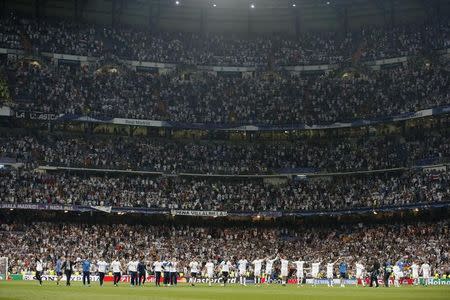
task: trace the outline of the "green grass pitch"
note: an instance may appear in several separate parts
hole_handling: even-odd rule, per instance
[[[415,287],[387,288],[381,288],[375,289],[349,286],[342,288],[337,286],[330,288],[323,286],[314,287],[310,286],[299,287],[292,285],[286,287],[275,285],[257,287],[252,285],[246,286],[228,286],[224,287],[218,286],[209,287],[205,285],[197,285],[193,287],[183,284],[176,287],[163,287],[157,288],[151,285],[140,288],[132,288],[127,284],[123,283],[118,287],[114,287],[109,283],[100,288],[96,282],[90,287],[83,287],[78,281],[69,288],[63,285],[57,286],[55,282],[44,282],[44,286],[38,286],[37,282],[21,281],[1,281],[0,286],[0,300],[50,300],[54,299],[61,300],[88,300],[92,299],[99,300],[117,300],[134,299],[139,300],[144,299],[148,300],[159,299],[172,300],[185,299],[210,299],[219,300],[223,299],[238,300],[256,300],[273,299],[277,300],[288,299],[297,299],[313,300],[317,299],[336,300],[347,300],[356,299],[363,300],[380,299],[384,300],[397,299],[418,299],[422,300],[445,299],[450,299],[450,286]]]

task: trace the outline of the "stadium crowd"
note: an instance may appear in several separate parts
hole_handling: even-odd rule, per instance
[[[298,178],[273,182],[269,182],[263,179],[233,179],[150,176],[88,174],[79,174],[67,172],[47,173],[32,171],[9,170],[0,173],[0,197],[3,203],[33,203],[127,207],[144,207],[156,209],[170,209],[244,211],[295,211],[334,210],[356,208],[375,208],[387,206],[399,206],[418,203],[448,202],[450,193],[450,178],[447,171],[407,171],[399,173],[393,173]]]
[[[225,36],[210,34],[155,32],[142,29],[122,27],[106,27],[77,23],[65,20],[41,19],[37,20],[22,18],[12,15],[1,20],[0,46],[12,48],[22,48],[20,37],[28,39],[34,50],[38,52],[49,52],[79,55],[100,56],[111,54],[117,55],[122,58],[156,62],[201,65],[247,66],[264,65],[271,61],[278,65],[294,65],[339,63],[357,57],[363,59],[378,59],[427,53],[434,49],[442,49],[450,46],[450,38],[448,20],[440,24],[401,25],[389,28],[377,27],[368,27],[343,35],[335,32],[321,33],[304,33],[296,38],[284,36],[263,36],[251,38],[243,38],[236,36]]]
[[[352,138],[328,139],[323,138],[305,139],[290,141],[266,141],[254,142],[240,141],[236,142],[211,140],[201,140],[197,141],[143,137],[106,136],[98,135],[79,135],[43,132],[33,135],[10,131],[4,132],[0,138],[0,158],[10,158],[25,164],[27,168],[34,168],[40,165],[149,171],[168,173],[233,174],[268,174],[300,170],[318,172],[366,171],[399,167],[410,167],[415,165],[445,163],[450,157],[450,138],[445,131],[434,130],[426,133],[412,133],[401,136],[394,135],[380,136],[364,136]]]
[[[273,45],[278,45],[277,51],[274,52],[275,62],[280,65],[297,65],[330,64],[341,63],[350,59],[373,60],[395,57],[416,55],[428,53],[432,49],[442,49],[450,46],[449,33],[448,25],[430,25],[426,26],[420,25],[401,25],[387,29],[377,27],[363,28],[356,32],[351,32],[344,36],[337,35],[335,32],[316,34],[307,33],[303,34],[301,38],[295,40],[289,39],[280,39]]]
[[[326,124],[334,122],[344,122],[362,118],[381,118],[408,112],[450,104],[448,88],[449,82],[448,70],[443,66],[411,63],[407,66],[401,66],[385,70],[349,73],[346,77],[335,74],[307,76],[282,73],[256,73],[250,78],[216,76],[206,73],[183,74],[176,72],[164,75],[136,72],[128,70],[124,67],[117,67],[99,72],[89,68],[62,66],[57,67],[47,64],[14,63],[7,66],[9,89],[17,110],[24,109],[55,113],[81,114],[102,117],[120,117],[197,123],[306,124]]]
[[[0,25],[0,47],[12,49],[21,49],[22,45],[21,41],[20,34],[17,27],[17,17],[12,15],[8,18],[1,18]]]
[[[235,260],[246,258],[250,261],[257,258],[274,258],[277,253],[284,255],[290,260],[302,259],[308,263],[322,261],[322,271],[327,263],[340,258],[348,263],[354,276],[354,264],[358,259],[369,269],[372,262],[377,259],[380,263],[403,261],[407,265],[412,262],[421,263],[426,262],[430,264],[433,273],[446,274],[450,273],[449,249],[450,245],[448,221],[408,224],[378,224],[336,225],[332,227],[309,227],[305,225],[295,228],[268,228],[252,226],[224,226],[206,227],[187,225],[173,225],[165,224],[148,226],[144,225],[107,224],[48,223],[40,222],[30,223],[24,222],[6,223],[0,224],[0,238],[5,242],[0,243],[0,256],[8,256],[11,272],[15,273],[33,271],[35,258],[43,259],[49,269],[54,268],[54,263],[59,256],[67,255],[73,258],[113,261],[117,256],[121,259],[123,267],[136,256],[143,257],[150,266],[152,261],[174,258],[179,261],[177,272],[185,272],[190,261],[195,260],[204,263],[211,258],[216,264],[223,260]]]
[[[267,66],[273,64],[273,71],[283,65],[335,64],[355,60],[371,60],[399,56],[424,54],[450,46],[449,25],[401,26],[390,28],[366,28],[340,36],[334,33],[305,33],[295,39],[284,37],[258,37],[247,39],[209,34],[154,32],[123,27],[109,28],[63,21],[23,19],[13,16],[0,19],[0,47],[19,49],[30,47],[36,54],[47,52],[94,56],[102,60],[112,56],[115,63],[106,67],[98,63],[88,66],[53,65],[41,57],[39,62],[13,61],[0,66],[0,101],[14,99],[14,109],[108,117],[120,117],[196,123],[307,124],[324,124],[349,121],[361,118],[378,118],[450,104],[448,64],[426,64],[409,61],[405,65],[374,71],[363,68],[343,74],[309,75],[293,75],[280,71],[261,72]],[[0,169],[0,203],[30,203],[244,212],[261,212],[326,211],[449,202],[450,196],[450,175],[445,168],[431,170],[413,169],[365,174],[263,178],[235,178],[175,175],[184,172],[211,174],[268,174],[299,169],[329,172],[360,171],[413,166],[423,163],[447,162],[450,155],[450,137],[446,130],[397,135],[366,135],[362,137],[261,142],[202,141],[116,136],[5,132],[2,128],[0,140],[0,159],[9,158],[25,164],[22,169]],[[322,261],[322,265],[339,257],[353,267],[357,260],[369,266],[375,259],[381,261],[428,262],[435,273],[450,273],[448,221],[407,224],[340,224],[330,227],[303,225],[297,228],[245,226],[159,225],[94,224],[28,222],[0,222],[0,257],[8,256],[11,273],[30,272],[36,258],[43,258],[48,269],[53,268],[58,256],[111,260],[119,256],[123,266],[136,255],[143,256],[148,263],[157,259],[175,258],[180,261],[180,271],[186,272],[187,264],[194,259],[203,263],[210,259],[215,261],[274,257],[278,252],[292,260],[300,258],[308,262]],[[167,74],[146,73],[130,71],[115,58],[192,65],[257,66],[259,70],[248,76],[224,76],[198,72],[177,71]],[[117,173],[61,171],[45,172],[36,168],[41,165],[163,172],[163,175],[136,175]]]

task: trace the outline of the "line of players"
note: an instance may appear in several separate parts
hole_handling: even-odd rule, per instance
[[[268,284],[272,283],[274,276],[274,264],[279,260],[279,275],[282,285],[286,285],[289,275],[290,267],[294,267],[296,281],[299,286],[304,282],[305,272],[309,270],[313,279],[313,287],[322,279],[320,271],[323,261],[308,262],[309,268],[304,267],[307,263],[300,259],[291,262],[284,256],[277,256],[272,258],[256,259],[251,262],[243,258],[234,263],[229,260],[223,260],[215,266],[212,259],[203,264],[194,259],[187,266],[190,273],[190,282],[193,287],[198,277],[203,273],[210,287],[216,274],[219,273],[223,281],[221,285],[226,286],[231,271],[237,271],[240,285],[246,286],[247,277],[249,266],[253,266],[254,283],[258,286],[264,282]],[[96,267],[99,278],[100,286],[103,286],[105,274],[112,270],[114,286],[118,286],[122,275],[126,270],[130,277],[131,286],[141,286],[145,284],[147,272],[154,272],[156,286],[161,286],[161,278],[164,286],[177,285],[177,279],[180,263],[174,258],[154,261],[149,269],[143,259],[136,257],[128,262],[124,269],[118,257],[108,264],[104,259],[98,259],[95,264],[89,259],[82,259],[70,257],[60,257],[56,262],[57,285],[59,285],[62,275],[66,274],[66,285],[70,286],[71,277],[77,264],[81,264],[83,285],[90,286],[91,270]],[[386,286],[390,285],[389,280],[393,275],[395,288],[400,286],[400,280],[404,277],[403,264],[401,260],[392,266],[388,261],[381,267],[377,261],[371,269],[367,270],[360,260],[355,265],[355,275],[357,282],[365,286],[365,278],[370,277],[370,287],[374,284],[378,287],[378,279],[383,268],[383,278]],[[336,261],[326,263],[326,277],[329,287],[333,286],[335,265],[340,262],[338,266],[339,272],[340,286],[345,288],[345,281],[348,276],[348,264],[339,257]],[[411,274],[415,285],[419,284],[419,272],[421,273],[426,286],[431,276],[431,267],[425,261],[420,267],[415,261],[411,266]],[[45,264],[42,259],[36,259],[36,278],[42,286],[42,276]]]

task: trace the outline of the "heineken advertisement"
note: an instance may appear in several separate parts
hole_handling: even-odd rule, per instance
[[[428,280],[428,285],[449,285],[450,287],[450,278],[441,279],[439,278],[432,278]],[[422,278],[420,278],[420,284],[425,284],[425,280]]]
[[[7,279],[5,274],[0,274],[0,281],[5,280],[36,280],[35,275],[10,274],[9,273]],[[428,280],[428,285],[435,286],[445,285],[450,286],[450,278],[432,278]],[[206,278],[196,278],[195,280],[182,276],[178,276],[178,282],[186,282],[207,283]],[[46,281],[56,281],[57,277],[56,275],[43,275],[42,279]],[[348,279],[344,281],[346,285],[354,285],[357,283],[356,279]],[[82,281],[82,275],[73,275],[71,278],[72,281]],[[130,276],[124,274],[121,278],[121,282],[130,282]],[[238,283],[237,277],[230,277],[227,283],[234,284]],[[222,283],[222,277],[216,277],[212,279],[212,283]],[[154,282],[155,280],[154,275],[148,275],[146,279],[147,282]],[[329,283],[327,279],[321,279],[315,283],[324,285]],[[402,284],[410,285],[414,283],[412,280],[403,280]],[[99,277],[94,275],[90,276],[92,282],[99,281]],[[105,278],[105,282],[113,281],[113,276],[107,275]],[[290,284],[297,284],[297,279],[289,279],[287,283]],[[306,280],[306,284],[313,284],[313,279],[309,278]],[[254,283],[253,278],[248,278],[246,283],[250,284]],[[422,285],[425,285],[425,280],[421,277],[418,282]],[[339,279],[334,279],[333,281],[336,285],[340,283]],[[281,280],[274,280],[273,283],[281,283]],[[383,284],[382,280],[378,280],[380,284]],[[66,279],[64,274],[62,281]]]

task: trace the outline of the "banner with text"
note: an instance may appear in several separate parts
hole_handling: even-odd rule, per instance
[[[370,119],[359,119],[346,122],[338,122],[327,124],[289,124],[283,125],[247,124],[243,123],[239,124],[203,123],[188,123],[172,121],[167,121],[143,119],[134,119],[79,115],[73,114],[61,114],[27,111],[19,111],[15,113],[15,117],[19,119],[26,119],[47,121],[70,122],[87,122],[138,126],[185,129],[212,130],[237,131],[278,131],[301,130],[315,130],[367,126],[390,122],[395,122],[438,115],[450,113],[450,105],[427,109],[414,112],[409,112],[392,116],[387,116]]]
[[[171,214],[174,216],[177,215],[190,216],[194,216],[213,217],[223,217],[228,215],[229,214],[225,211],[203,211],[185,210],[171,210]]]

